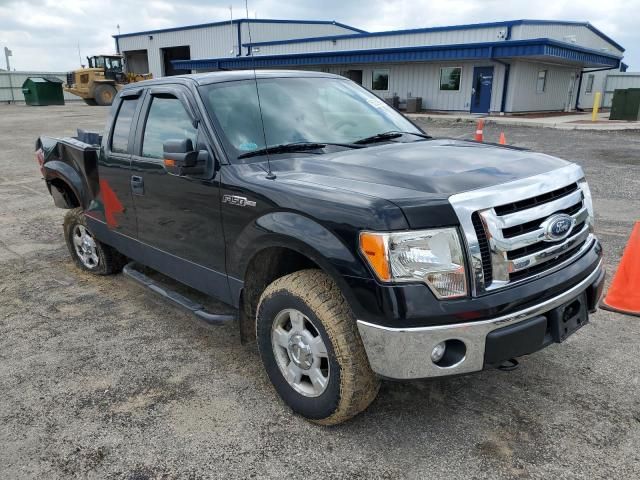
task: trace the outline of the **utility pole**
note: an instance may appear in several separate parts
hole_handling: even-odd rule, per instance
[[[9,102],[15,102],[15,100],[12,83],[12,77],[10,65],[9,57],[12,56],[12,52],[9,48],[5,46],[4,49],[6,64],[8,74],[10,93],[11,91],[11,101]]]

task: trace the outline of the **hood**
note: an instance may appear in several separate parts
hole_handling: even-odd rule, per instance
[[[360,149],[320,155],[304,155],[271,160],[271,165],[280,180],[323,185],[392,200],[415,198],[447,198],[452,194],[502,184],[554,170],[570,163],[548,155],[518,149],[457,140],[441,139],[405,143],[394,143]]]

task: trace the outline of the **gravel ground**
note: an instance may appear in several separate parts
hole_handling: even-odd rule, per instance
[[[365,413],[340,427],[316,427],[291,414],[279,401],[263,373],[255,347],[241,347],[235,326],[209,327],[119,275],[99,279],[74,268],[63,242],[61,226],[64,211],[54,208],[33,157],[34,140],[39,134],[72,135],[76,126],[100,130],[106,121],[107,109],[74,104],[63,107],[1,106],[0,115],[0,478],[83,478],[134,479],[286,477],[307,478],[640,478],[640,358],[638,351],[640,320],[600,310],[589,325],[563,343],[523,359],[520,370],[507,373],[495,370],[460,377],[404,383],[384,382],[379,397]],[[563,157],[582,164],[591,183],[597,210],[597,231],[605,247],[607,269],[613,273],[640,208],[640,135],[636,132],[598,133],[504,126],[508,142]],[[435,136],[471,138],[474,125],[428,122],[424,127]],[[496,141],[499,126],[485,126],[486,139]]]

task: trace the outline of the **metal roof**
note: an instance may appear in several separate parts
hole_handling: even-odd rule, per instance
[[[123,34],[113,35],[112,37],[116,39],[134,36],[154,34],[186,30],[198,29],[231,24],[235,25],[248,22],[253,23],[263,23],[296,24],[307,24],[334,25],[351,30],[358,33],[366,33],[366,31],[335,21],[313,20],[294,20],[272,19],[251,19],[241,18],[232,20],[198,24],[160,29],[127,33]]]
[[[198,69],[232,69],[320,65],[410,62],[444,61],[484,59],[500,59],[516,57],[524,57],[551,62],[575,63],[590,67],[609,67],[614,68],[620,65],[620,56],[609,54],[546,38],[535,39],[446,45],[439,45],[393,48],[370,49],[277,55],[252,56],[191,60],[172,60],[174,67],[187,70]]]
[[[378,32],[334,35],[322,37],[315,37],[299,38],[287,40],[277,40],[242,44],[246,47],[250,46],[273,45],[310,42],[356,38],[378,37],[404,34],[425,33],[498,27],[511,27],[521,25],[562,25],[581,26],[585,27],[621,51],[625,51],[623,47],[588,22],[520,19],[520,20],[503,21],[460,25],[397,30]]]

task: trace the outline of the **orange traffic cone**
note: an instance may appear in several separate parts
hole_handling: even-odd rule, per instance
[[[628,243],[620,263],[609,290],[605,298],[601,303],[601,308],[621,313],[640,316],[640,222],[637,222],[632,232]]]
[[[484,119],[479,119],[474,139],[479,142],[483,142],[483,137]]]
[[[500,135],[499,140],[499,144],[502,145],[506,145],[506,138],[504,132],[501,132]]]

